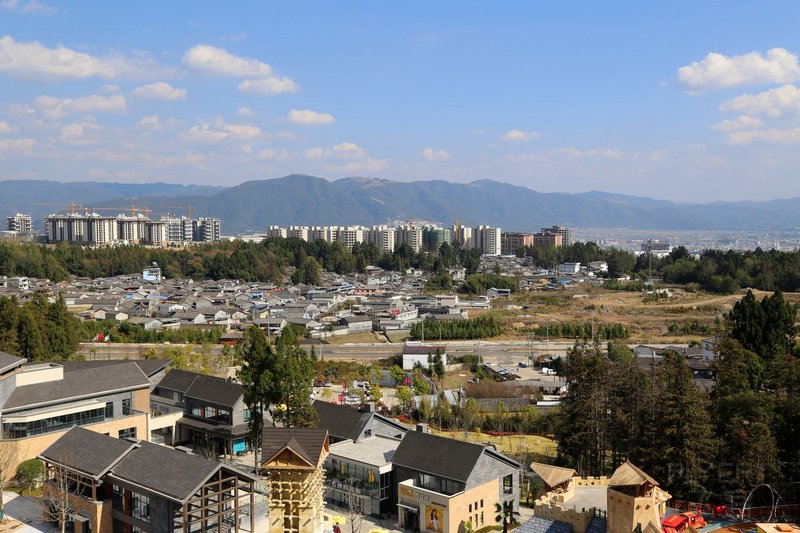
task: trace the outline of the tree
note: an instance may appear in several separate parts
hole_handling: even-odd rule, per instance
[[[4,495],[3,493],[12,483],[16,473],[15,468],[18,461],[18,453],[17,444],[12,441],[0,441],[0,519],[5,519]]]
[[[270,406],[279,400],[277,357],[263,331],[257,327],[251,327],[245,333],[239,347],[242,364],[238,377],[243,386],[244,401],[249,411],[249,418],[248,422],[249,438],[254,453],[255,469],[260,467],[258,453],[261,447],[261,440],[264,416]]]
[[[70,489],[72,483],[68,469],[61,465],[50,465],[47,481],[44,486],[43,495],[43,504],[45,513],[50,520],[58,524],[61,533],[65,533],[67,524],[71,514],[75,511],[72,502],[72,495]]]
[[[18,355],[32,362],[48,360],[46,348],[44,342],[45,336],[39,323],[31,310],[27,307],[23,307],[20,312],[19,316],[17,336],[18,350]]]
[[[380,385],[376,383],[370,384],[370,395],[373,401],[377,403],[382,401],[383,395]]]
[[[440,379],[443,379],[446,371],[442,353],[442,348],[438,346],[432,360],[433,366],[432,370],[434,375]]]
[[[30,459],[19,464],[16,474],[17,486],[24,491],[30,491],[37,487],[43,480],[44,476],[44,463],[38,459]]]
[[[471,431],[474,427],[480,412],[479,406],[475,398],[468,398],[460,410],[460,421],[465,431]]]
[[[502,525],[503,533],[508,533],[508,526],[516,522],[520,514],[519,512],[515,510],[513,501],[506,501],[501,504],[496,502],[495,509],[496,514],[495,521]]]
[[[351,533],[359,533],[360,530],[366,516],[371,511],[371,499],[369,495],[363,493],[363,489],[349,479],[345,481],[341,492],[344,499],[344,505],[351,528]]]
[[[400,386],[395,389],[395,396],[397,399],[403,412],[406,412],[409,402],[412,400],[413,396],[411,389],[407,386]]]
[[[294,284],[303,284],[316,286],[320,284],[321,274],[321,267],[318,261],[313,257],[308,256],[304,258],[300,266],[291,277]]]

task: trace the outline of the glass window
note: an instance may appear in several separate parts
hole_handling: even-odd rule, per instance
[[[251,418],[251,411],[246,406],[243,411],[244,419],[245,422],[249,422]]]
[[[131,399],[129,398],[124,398],[122,401],[122,414],[127,416],[131,414],[132,410],[131,409]]]
[[[512,494],[513,492],[513,474],[509,474],[503,478],[503,493],[506,494]]]
[[[132,438],[136,438],[136,427],[133,427],[129,428],[120,430],[118,435],[120,440],[121,439]]]
[[[149,521],[149,497],[132,491],[131,496],[131,504],[132,516],[144,521]]]
[[[114,417],[114,406],[113,402],[106,402],[105,409],[105,419],[109,419]]]

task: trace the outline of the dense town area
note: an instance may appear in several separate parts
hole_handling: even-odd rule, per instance
[[[563,239],[567,228],[542,229],[539,242],[514,233],[515,244],[491,254],[446,232],[443,241],[405,241],[381,251],[375,241],[330,241],[275,227],[261,241],[200,243],[174,248],[133,245],[86,247],[0,240],[0,421],[0,485],[20,493],[5,504],[8,514],[20,521],[86,531],[400,531],[467,532],[514,529],[521,532],[713,531],[736,524],[756,524],[798,514],[798,495],[791,482],[800,470],[796,304],[796,252],[689,252],[684,248],[647,240],[636,253]],[[498,249],[510,237],[494,229]]]

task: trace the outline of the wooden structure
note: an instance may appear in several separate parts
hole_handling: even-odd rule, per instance
[[[328,431],[323,429],[266,427],[262,437],[262,466],[267,472],[267,478],[269,498],[269,533],[320,533],[323,529],[324,461],[329,452]]]

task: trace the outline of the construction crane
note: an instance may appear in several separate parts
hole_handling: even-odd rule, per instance
[[[152,210],[146,207],[138,208],[134,205],[122,207],[97,207],[83,206],[73,201],[68,204],[54,203],[35,203],[32,205],[49,206],[56,207],[63,210],[67,210],[69,213],[74,214],[82,210],[87,211],[114,211],[119,212],[126,211],[130,211],[131,216],[135,217],[137,213],[141,213],[148,217],[151,215]]]
[[[76,213],[80,210],[86,208],[74,201],[70,201],[69,204],[57,203],[48,203],[36,202],[31,205],[40,206],[47,206],[56,207],[63,210],[64,209],[68,210],[72,214]]]
[[[169,205],[165,207],[179,209],[186,209],[187,211],[187,215],[189,219],[192,219],[193,210],[193,206],[190,204],[186,205],[176,206]]]

